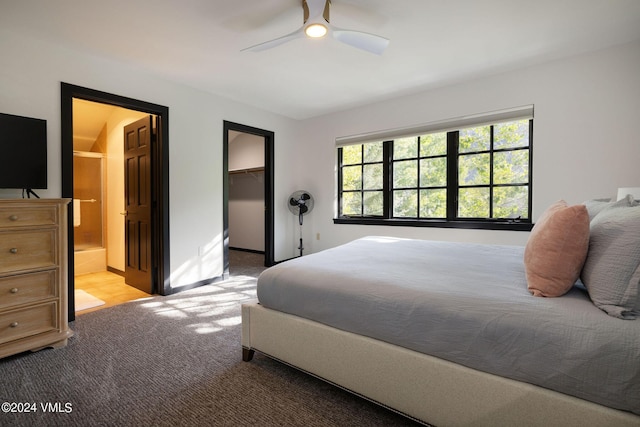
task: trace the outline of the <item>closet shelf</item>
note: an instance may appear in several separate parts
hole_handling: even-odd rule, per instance
[[[263,167],[256,167],[252,168],[247,168],[243,169],[229,170],[229,174],[246,174],[260,172],[264,172],[265,168]]]

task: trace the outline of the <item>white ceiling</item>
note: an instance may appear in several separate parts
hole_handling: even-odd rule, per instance
[[[263,52],[240,52],[243,48],[290,33],[302,25],[301,0],[55,0],[0,1],[0,26],[18,34],[25,33],[81,51],[133,65],[170,80],[293,118],[303,119],[415,92],[640,39],[640,0],[332,0],[331,23],[339,27],[378,34],[392,40],[383,55],[377,56],[340,43],[334,39],[312,40],[299,39]]]

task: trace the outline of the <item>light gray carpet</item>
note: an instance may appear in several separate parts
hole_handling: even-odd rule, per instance
[[[0,413],[0,426],[387,426],[416,425],[410,420],[259,354],[249,363],[241,362],[240,329],[240,303],[255,298],[255,277],[262,271],[260,255],[242,253],[231,256],[231,279],[167,297],[158,296],[81,315],[71,324],[75,334],[66,348],[22,354],[0,360],[0,402],[35,403],[36,413]],[[65,413],[44,412],[42,405],[57,403]]]

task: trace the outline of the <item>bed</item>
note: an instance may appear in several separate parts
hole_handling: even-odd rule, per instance
[[[258,280],[258,300],[242,306],[242,336],[243,360],[250,361],[255,350],[419,421],[439,426],[454,425],[560,425],[567,426],[640,425],[640,320],[624,320],[610,315],[594,305],[586,289],[578,283],[560,298],[536,298],[529,293],[523,260],[524,247],[429,241],[383,237],[365,237],[341,246],[285,262],[266,270]]]

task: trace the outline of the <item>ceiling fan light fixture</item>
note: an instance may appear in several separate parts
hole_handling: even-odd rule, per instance
[[[324,25],[319,23],[314,23],[305,27],[305,33],[308,37],[313,38],[320,38],[324,37],[327,33],[328,32],[328,28]]]
[[[340,42],[351,46],[377,55],[381,55],[388,45],[390,40],[377,35],[355,30],[337,28],[330,23],[330,10],[331,0],[302,0],[303,12],[303,25],[296,30],[283,36],[242,49],[242,51],[250,50],[248,51],[259,52],[265,50],[270,49],[296,39],[303,38],[312,38],[319,39],[328,36],[330,36]]]

